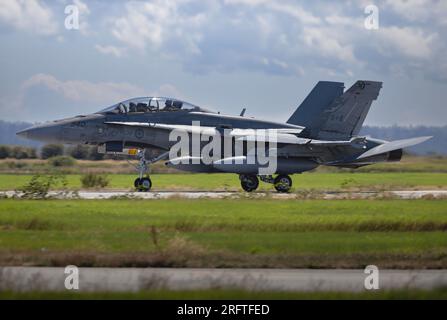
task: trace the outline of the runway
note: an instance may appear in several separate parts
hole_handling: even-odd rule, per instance
[[[75,192],[52,191],[47,195],[51,197],[65,199],[84,199],[88,200],[103,199],[118,199],[122,198],[137,199],[168,199],[173,198],[196,199],[210,199],[243,198],[247,197],[252,198],[292,199],[304,199],[308,198],[315,199],[325,199],[329,200],[336,199],[353,199],[386,198],[408,199],[435,198],[447,198],[447,190],[399,190],[377,191],[361,191],[347,192],[343,191],[299,192],[283,194],[274,192],[257,192],[251,193],[219,191],[208,192],[200,191],[166,191],[142,192],[110,191],[86,191],[83,190]],[[4,191],[0,193],[0,197],[14,198],[15,197],[19,198],[23,195],[14,191]]]
[[[367,274],[362,270],[341,270],[281,269],[193,269],[149,268],[145,269],[131,268],[79,268],[79,290],[89,292],[120,292],[132,292],[155,289],[182,290],[211,289],[241,289],[253,291],[293,291],[297,292],[330,291],[361,292],[366,290],[364,285]],[[25,291],[62,291],[67,290],[64,285],[67,275],[64,268],[30,267],[5,267],[0,269],[0,290]],[[442,286],[447,286],[447,270],[379,270],[379,290],[415,288],[420,289],[432,289]]]

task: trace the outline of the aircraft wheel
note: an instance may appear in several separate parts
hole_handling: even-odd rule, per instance
[[[258,187],[259,185],[259,181],[256,175],[241,175],[240,179],[241,181],[241,185],[244,191],[249,192],[255,191]]]
[[[281,193],[285,193],[289,192],[292,186],[292,179],[287,175],[279,175],[279,176],[275,178],[274,185],[274,186],[277,191]]]
[[[138,178],[134,181],[134,185],[135,189],[137,189],[138,191],[140,184],[140,180],[142,179]]]
[[[145,177],[141,179],[137,178],[134,183],[136,189],[140,192],[149,192],[152,186],[152,183],[150,178],[149,177]]]

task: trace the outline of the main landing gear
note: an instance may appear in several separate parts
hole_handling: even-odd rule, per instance
[[[289,192],[292,186],[292,179],[287,175],[280,175],[276,177],[274,181],[274,187],[277,191],[281,193],[285,193]]]
[[[275,178],[272,176],[259,176],[260,180],[266,183],[273,184],[274,188],[280,193],[285,193],[289,192],[292,186],[292,179],[287,175],[279,175]],[[256,190],[259,185],[259,181],[258,176],[252,175],[242,174],[240,176],[241,186],[245,192],[252,192]]]
[[[149,160],[145,159],[145,150],[138,150],[136,155],[139,160],[139,162],[136,168],[139,173],[139,177],[134,181],[134,185],[135,189],[139,192],[149,192],[152,187],[152,182],[148,173],[150,164],[154,163],[165,158],[169,155],[169,152],[164,153],[157,157]]]
[[[240,175],[240,177],[241,185],[244,191],[249,192],[255,191],[258,187],[259,185],[259,181],[257,176],[255,175]]]

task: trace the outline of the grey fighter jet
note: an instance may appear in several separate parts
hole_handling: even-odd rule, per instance
[[[260,181],[271,183],[278,192],[288,192],[292,186],[292,180],[289,175],[309,171],[321,165],[349,168],[357,168],[375,163],[399,161],[402,156],[402,149],[424,142],[432,137],[420,137],[390,142],[358,135],[373,101],[377,99],[382,86],[382,82],[366,81],[358,81],[345,92],[344,83],[321,81],[314,88],[292,115],[286,123],[260,120],[244,116],[245,108],[239,116],[224,115],[174,98],[150,97],[130,99],[89,115],[83,115],[38,125],[17,133],[19,136],[40,141],[55,143],[95,145],[105,153],[124,153],[133,154],[139,158],[138,170],[140,174],[133,184],[138,191],[150,191],[152,183],[148,174],[150,164],[164,160],[166,165],[183,171],[212,173],[221,172],[238,174],[243,189],[248,192],[256,190]],[[212,161],[205,162],[200,156],[187,156],[176,153],[178,159],[173,159],[170,149],[179,142],[171,140],[170,135],[174,130],[192,138],[196,134],[203,134],[208,138],[199,140],[201,148],[208,142],[218,138],[221,144],[230,143],[230,152],[223,155],[211,153]],[[251,161],[253,143],[263,141],[267,155],[274,154],[276,159],[274,172],[260,174],[261,170],[265,164],[257,160]],[[241,147],[236,155],[236,143]],[[257,133],[263,130],[268,133],[261,135]]]

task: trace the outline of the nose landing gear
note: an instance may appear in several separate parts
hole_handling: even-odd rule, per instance
[[[138,151],[136,155],[139,160],[139,162],[136,168],[139,173],[139,177],[134,181],[134,185],[135,189],[139,192],[149,192],[152,187],[152,182],[148,173],[150,164],[154,163],[165,158],[169,155],[169,152],[164,153],[159,156],[149,160],[146,160],[145,155],[145,149]]]
[[[152,186],[152,182],[149,176],[146,176],[142,178],[137,178],[134,182],[134,186],[137,191],[142,192],[149,192]]]
[[[149,170],[149,164],[145,157],[145,150],[138,150],[137,155],[139,159],[139,163],[136,167],[139,172],[139,176],[134,182],[134,186],[137,191],[142,192],[149,192],[152,186],[152,182],[148,174],[147,173]]]

